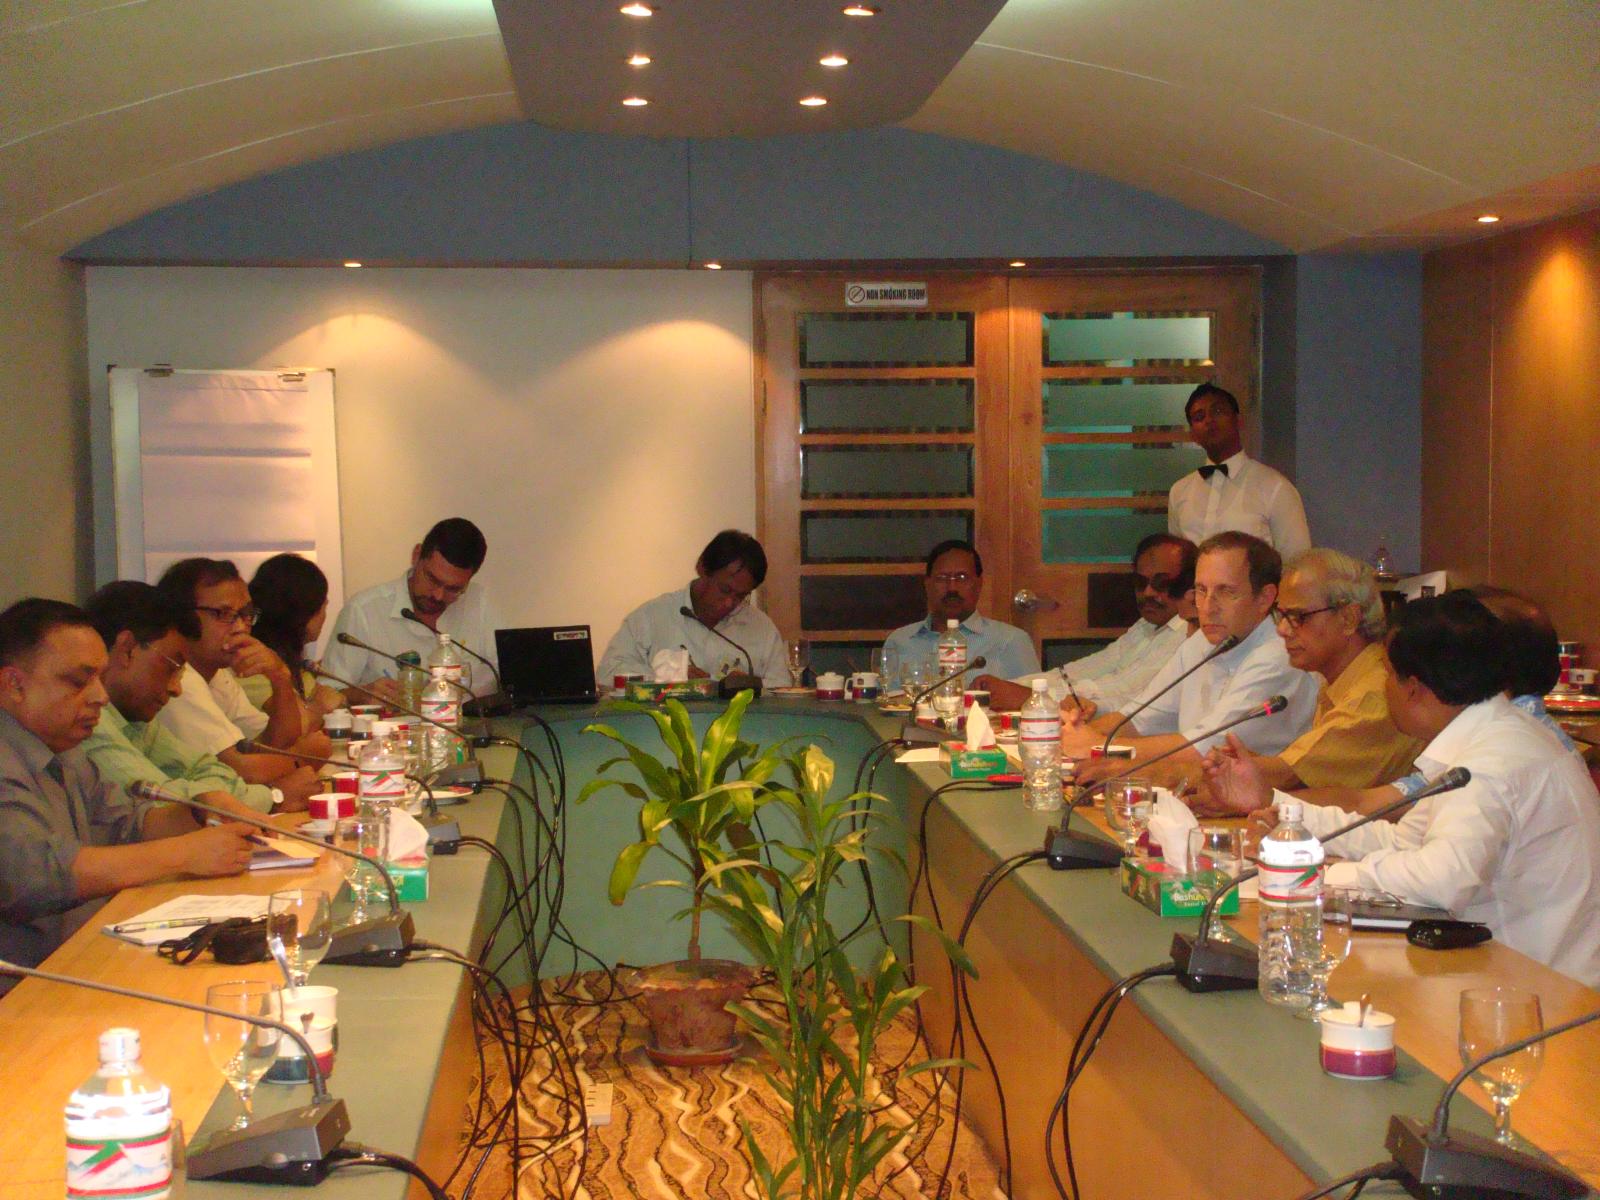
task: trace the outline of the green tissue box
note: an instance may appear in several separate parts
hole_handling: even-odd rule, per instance
[[[1013,770],[1003,749],[997,746],[986,750],[969,750],[961,743],[945,743],[951,779],[986,779],[993,775],[1009,773]]]
[[[426,901],[429,896],[429,864],[426,856],[397,863],[392,862],[385,865],[395,885],[401,904]]]
[[[690,700],[716,698],[718,691],[718,680],[706,678],[673,683],[660,683],[649,681],[631,680],[627,683],[626,700],[643,703],[658,703],[667,698]]]
[[[1123,858],[1121,871],[1122,891],[1162,917],[1197,917],[1202,913],[1210,893],[1209,887],[1225,885],[1226,877],[1214,872],[1208,872],[1203,880],[1207,887],[1196,886],[1197,881],[1173,870],[1161,859]],[[1237,887],[1229,891],[1217,909],[1217,915],[1232,915],[1239,911],[1239,895]]]

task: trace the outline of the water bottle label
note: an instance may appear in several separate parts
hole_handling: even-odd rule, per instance
[[[403,796],[406,788],[406,781],[402,770],[376,769],[361,769],[359,773],[359,795],[363,797],[390,798]]]
[[[1322,863],[1274,866],[1262,861],[1259,865],[1258,889],[1260,898],[1270,901],[1289,903],[1314,900],[1321,894],[1323,868]]]
[[[128,1200],[150,1200],[167,1194],[170,1189],[172,1172],[171,1131],[170,1127],[158,1134],[144,1134],[127,1138],[88,1138],[67,1136],[66,1195],[71,1200],[116,1196]]]
[[[1021,741],[1030,743],[1053,744],[1060,742],[1060,724],[1059,717],[1053,716],[1022,717],[1019,722],[1019,736]]]
[[[463,667],[461,663],[448,664],[431,666],[431,673],[435,678],[442,677],[454,683],[459,683],[463,673]]]
[[[966,664],[966,652],[964,646],[956,646],[950,647],[940,646],[938,654],[941,675],[964,668]]]
[[[424,700],[419,708],[424,717],[439,723],[452,726],[458,725],[460,718],[460,702],[453,700]]]

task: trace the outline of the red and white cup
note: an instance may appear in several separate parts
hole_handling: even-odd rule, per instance
[[[312,819],[321,821],[334,820],[355,816],[357,807],[357,800],[354,791],[335,790],[310,796],[307,801],[307,810]]]
[[[359,772],[354,770],[335,772],[330,778],[331,790],[338,793],[346,793],[353,796],[359,794]]]
[[[1368,1009],[1363,1019],[1358,1002],[1347,1002],[1343,1005],[1322,1012],[1319,1017],[1320,1041],[1320,1062],[1325,1073],[1340,1078],[1358,1080],[1383,1079],[1393,1075],[1397,1064],[1395,1045],[1395,1019],[1393,1015]]]

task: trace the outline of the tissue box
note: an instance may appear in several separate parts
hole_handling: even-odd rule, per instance
[[[1123,892],[1162,917],[1199,917],[1208,899],[1208,892],[1197,886],[1185,875],[1174,870],[1163,861],[1143,858],[1123,858],[1121,873],[1121,884]],[[1226,895],[1217,910],[1217,915],[1231,915],[1239,911],[1239,895],[1236,887]]]
[[[672,683],[661,683],[645,680],[631,680],[627,683],[626,700],[644,703],[659,703],[666,698],[689,699],[701,699],[716,698],[718,690],[718,680],[706,678]]]
[[[401,904],[425,901],[429,898],[429,865],[428,858],[424,855],[399,862],[389,862],[385,865],[394,882]]]
[[[948,763],[951,779],[986,779],[992,775],[1009,773],[1012,769],[1004,750],[997,746],[982,750],[968,750],[964,744],[951,742],[943,744]]]

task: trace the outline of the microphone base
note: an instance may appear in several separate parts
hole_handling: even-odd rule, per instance
[[[247,1129],[219,1131],[202,1147],[187,1152],[186,1169],[187,1178],[295,1184],[307,1187],[320,1182],[329,1172],[328,1156],[338,1147],[351,1128],[344,1101],[333,1098],[253,1121]]]
[[[1401,1181],[1411,1195],[1446,1200],[1534,1198],[1541,1200],[1576,1200],[1589,1194],[1586,1183],[1553,1162],[1500,1145],[1491,1139],[1467,1133],[1450,1132],[1440,1142],[1429,1141],[1430,1123],[1398,1115],[1391,1117],[1384,1145],[1402,1172]]]
[[[1058,827],[1050,830],[1047,835],[1044,848],[1048,865],[1055,870],[1107,869],[1119,867],[1123,857],[1122,847],[1098,839],[1084,836]]]
[[[1179,970],[1178,981],[1187,990],[1198,993],[1228,990],[1254,990],[1258,987],[1259,963],[1256,949],[1208,939],[1203,942],[1197,937],[1179,933],[1174,936],[1170,953]]]
[[[478,697],[462,702],[462,715],[474,718],[486,718],[504,715],[513,711],[517,706],[515,700],[509,695],[502,692],[497,692],[486,696]]]
[[[954,740],[954,735],[943,729],[920,724],[914,721],[908,721],[903,724],[899,740],[906,745],[938,745]]]
[[[474,786],[482,782],[484,777],[481,765],[475,760],[443,768],[433,775],[431,782],[436,786]]]
[[[719,698],[730,699],[743,690],[752,690],[758,699],[761,695],[763,685],[761,679],[749,674],[735,672],[727,675],[719,682],[718,691]]]
[[[462,835],[458,821],[454,818],[439,814],[425,813],[416,819],[427,831],[430,849],[437,853],[453,854],[458,850]]]
[[[398,967],[407,960],[409,948],[414,940],[414,925],[410,913],[404,910],[335,931],[323,963],[333,965]]]

